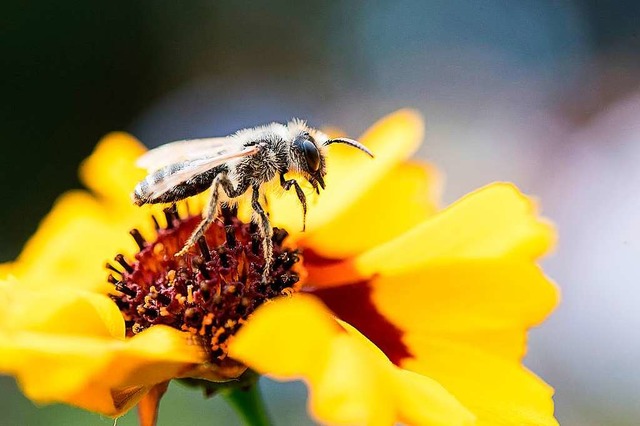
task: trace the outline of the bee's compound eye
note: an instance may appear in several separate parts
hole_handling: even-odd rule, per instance
[[[320,154],[316,146],[311,142],[305,139],[302,144],[302,148],[306,159],[307,165],[311,172],[316,172],[320,167]]]

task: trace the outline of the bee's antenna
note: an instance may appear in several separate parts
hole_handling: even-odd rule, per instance
[[[362,151],[369,155],[370,157],[374,158],[373,153],[367,148],[359,142],[355,140],[347,138],[333,138],[335,139],[330,139],[323,143],[326,146],[335,143],[340,143],[349,145]]]

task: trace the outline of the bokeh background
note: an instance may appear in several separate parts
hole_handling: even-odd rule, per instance
[[[1,66],[0,171],[0,261],[12,260],[60,193],[79,186],[77,166],[103,134],[124,128],[150,146],[181,138],[227,134],[239,128],[295,116],[307,118],[312,125],[336,125],[355,136],[382,115],[402,106],[416,107],[427,117],[427,139],[418,156],[437,164],[446,176],[446,204],[467,192],[494,180],[510,180],[540,199],[544,214],[558,225],[561,240],[555,254],[544,262],[547,271],[562,287],[563,305],[542,328],[533,331],[526,363],[556,388],[557,417],[563,425],[635,425],[640,417],[640,65],[640,3],[633,0],[498,1],[428,0],[271,2],[194,0],[187,2],[152,0],[93,2],[35,0],[3,4],[0,25]],[[19,393],[12,378],[0,378],[0,425],[111,425],[112,420],[63,406],[35,407]],[[238,425],[235,415],[220,399],[204,400],[197,393],[173,384],[161,407],[160,425]],[[311,424],[304,411],[305,386],[264,381],[270,411],[279,425]],[[119,420],[119,426],[135,424],[135,414]]]

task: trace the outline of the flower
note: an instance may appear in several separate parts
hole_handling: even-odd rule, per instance
[[[254,293],[264,294],[244,259],[251,255],[252,231],[230,211],[208,234],[221,248],[206,243],[193,251],[191,261],[176,265],[171,254],[179,249],[176,235],[196,225],[184,206],[165,212],[166,226],[154,230],[148,214],[163,215],[159,208],[143,209],[131,205],[128,194],[144,173],[132,165],[145,148],[123,132],[106,136],[81,168],[81,177],[90,190],[63,194],[16,261],[0,268],[7,280],[0,288],[7,311],[0,323],[0,371],[16,376],[26,396],[38,402],[60,401],[116,417],[140,401],[150,425],[168,380],[187,376],[222,382],[240,376],[246,367],[279,380],[304,380],[309,388],[309,410],[318,421],[331,424],[513,424],[554,425],[552,389],[522,365],[528,328],[540,324],[558,303],[558,292],[535,262],[553,246],[554,230],[537,216],[534,203],[509,183],[491,183],[444,209],[437,208],[438,180],[436,171],[428,165],[407,161],[423,140],[423,122],[416,112],[402,109],[382,119],[359,139],[377,154],[374,161],[337,145],[330,150],[326,190],[309,207],[306,232],[302,233],[301,210],[293,194],[267,198],[272,222],[289,233],[277,236],[276,252],[287,256],[288,266],[273,277],[274,293],[255,302]],[[216,280],[224,258],[247,269],[232,290],[244,296],[218,300],[221,312],[232,307],[234,317],[214,318],[203,312],[189,325],[193,297],[211,298],[209,280]],[[120,275],[107,284],[100,266],[117,252]],[[160,307],[166,308],[159,324]]]

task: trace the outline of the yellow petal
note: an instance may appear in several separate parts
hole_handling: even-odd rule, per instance
[[[525,261],[493,260],[467,261],[432,267],[395,277],[381,277],[371,282],[370,302],[378,314],[401,331],[403,344],[410,353],[418,351],[432,339],[443,339],[467,344],[515,361],[520,361],[526,352],[526,332],[530,327],[540,324],[559,303],[558,291],[537,266]]]
[[[374,249],[357,260],[357,264],[367,270],[383,273],[389,273],[414,269],[418,266],[437,263],[452,259],[469,258],[494,258],[508,256],[530,259],[535,259],[550,249],[554,239],[554,232],[548,224],[539,220],[532,202],[518,191],[513,185],[499,183],[487,186],[465,197],[440,214],[429,219],[419,226],[388,244]],[[374,266],[382,266],[382,270]]]
[[[110,355],[108,340],[64,335],[56,336],[50,334],[25,332],[8,334],[0,333],[0,372],[15,376],[21,388],[27,397],[39,403],[64,402],[79,406],[83,401],[76,403],[75,397],[89,391],[92,397],[84,400],[87,409],[95,410],[100,407],[99,411],[105,414],[115,414],[115,408],[108,389],[98,380],[94,381],[91,377],[95,372],[106,368]],[[99,394],[102,400],[96,400]]]
[[[123,317],[114,302],[107,297],[99,294],[81,291],[63,291],[52,289],[44,291],[32,292],[16,283],[0,283],[0,299],[4,308],[0,323],[1,330],[7,332],[20,333],[24,332],[65,335],[80,335],[96,337],[112,337],[118,339],[124,338],[125,330]]]
[[[24,248],[12,271],[26,285],[33,283],[44,286],[68,287],[81,288],[104,292],[108,291],[111,287],[106,281],[107,274],[103,264],[119,252],[130,254],[135,246],[128,233],[130,224],[126,224],[107,214],[99,203],[87,193],[82,191],[72,191],[61,196]]]
[[[202,362],[205,356],[200,347],[191,342],[188,336],[174,329],[157,326],[149,329],[131,339],[125,340],[26,332],[16,333],[0,333],[0,371],[15,376],[26,396],[39,403],[62,402],[110,415],[117,415],[129,408],[153,385],[178,377],[188,375],[195,365]]]
[[[436,265],[417,271],[393,277],[381,277],[373,280],[371,299],[381,314],[399,327],[422,333],[443,333],[476,330],[496,330],[531,327],[543,321],[558,303],[558,292],[543,274],[540,268],[530,262],[505,259],[472,260],[443,265]]]
[[[360,253],[390,240],[394,237],[407,231],[422,222],[436,212],[439,193],[439,180],[436,169],[427,165],[412,163],[405,163],[395,167],[360,197],[355,197],[354,201],[323,226],[305,234],[301,239],[300,244],[327,258],[346,258]]]
[[[554,426],[558,424],[553,415],[552,389],[542,381],[515,361],[489,354],[481,350],[457,343],[432,340],[431,344],[422,348],[420,353],[415,354],[415,358],[403,361],[401,365],[405,368],[433,378],[443,385],[477,416],[479,425],[519,425]]]
[[[310,232],[325,225],[344,211],[372,188],[376,183],[381,181],[390,171],[416,151],[423,138],[423,123],[419,113],[405,109],[393,113],[377,122],[360,138],[361,142],[374,152],[375,160],[359,151],[347,146],[339,145],[331,145],[327,151],[327,164],[326,189],[317,197],[310,195],[306,229]],[[279,197],[269,197],[269,208],[274,224],[295,232],[302,229],[302,210],[295,194],[290,191]]]
[[[303,379],[308,385],[310,393],[309,407],[313,415],[320,421],[332,424],[356,424],[391,425],[398,421],[421,420],[423,424],[470,424],[474,417],[438,384],[427,378],[404,372],[393,365],[381,352],[354,329],[346,324],[339,325],[320,302],[312,296],[298,295],[291,298],[275,301],[260,308],[230,343],[230,355],[262,373],[268,374],[281,380]]]
[[[63,402],[111,415],[115,415],[133,404],[146,392],[145,388],[186,374],[203,361],[205,356],[199,345],[194,343],[189,335],[168,327],[158,326],[150,328],[130,339],[125,339],[124,321],[116,305],[106,296],[72,289],[33,291],[16,281],[0,283],[0,300],[5,308],[0,319],[0,373],[14,375],[27,397],[38,402]]]
[[[146,172],[136,167],[134,161],[147,150],[142,144],[130,135],[122,132],[115,132],[107,135],[99,142],[94,151],[82,164],[80,168],[80,177],[83,183],[96,194],[112,203],[128,206],[132,205],[130,195],[137,183],[145,177]]]
[[[401,423],[411,425],[466,425],[475,424],[475,417],[466,407],[462,411],[460,402],[453,398],[448,390],[439,383],[429,377],[398,368],[394,370],[397,377],[393,395],[399,401],[398,414],[398,419]]]
[[[470,194],[414,228],[389,242],[372,249],[350,260],[328,266],[309,267],[309,282],[323,287],[356,281],[375,275],[393,275],[434,265],[452,263],[464,259],[473,259],[511,257],[518,259],[535,259],[549,250],[554,241],[555,235],[552,227],[537,217],[533,203],[511,184],[495,183]]]
[[[274,378],[285,379],[294,377],[307,369],[309,360],[314,359],[326,359],[329,355],[329,350],[326,346],[326,342],[330,342],[341,330],[337,323],[328,317],[322,304],[308,296],[297,296],[289,300],[280,300],[276,302],[270,302],[255,313],[247,324],[243,326],[230,343],[229,352],[232,357],[244,361],[248,361],[253,368],[262,371],[268,371]],[[280,352],[280,348],[287,348],[293,345],[298,356],[279,358],[276,352]],[[273,348],[271,353],[264,350],[268,348]],[[297,319],[304,318],[304,323]],[[290,319],[286,319],[287,314]]]
[[[391,393],[387,381],[382,372],[377,371],[376,361],[366,347],[358,345],[352,340],[348,334],[344,333],[333,337],[329,344],[329,358],[322,360],[321,374],[313,380],[308,380],[310,398],[309,405],[312,413],[319,419],[334,424],[391,425],[395,423],[395,411]],[[313,359],[306,361],[313,363]]]

